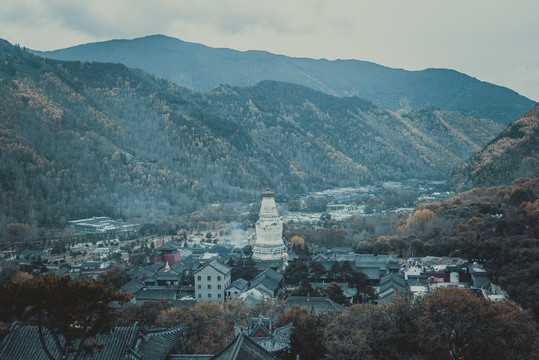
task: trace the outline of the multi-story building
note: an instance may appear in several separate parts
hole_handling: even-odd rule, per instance
[[[195,285],[195,296],[197,301],[202,302],[223,302],[225,298],[225,289],[228,288],[231,283],[231,268],[217,260],[215,260],[194,273]]]

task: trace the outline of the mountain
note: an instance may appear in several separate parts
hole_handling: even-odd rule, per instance
[[[357,97],[334,97],[303,86],[274,81],[264,81],[252,87],[237,87],[221,86],[205,94],[202,102],[196,100],[200,106],[223,115],[230,123],[242,119],[237,123],[256,137],[261,126],[271,131],[271,136],[265,139],[273,154],[278,154],[287,148],[291,148],[291,156],[300,164],[311,159],[294,158],[299,150],[307,150],[317,141],[321,141],[328,147],[325,151],[334,163],[337,159],[333,153],[344,155],[362,168],[369,175],[359,180],[378,179],[401,179],[425,176],[444,180],[454,167],[480,149],[480,145],[503,130],[500,125],[487,119],[475,119],[456,112],[444,111],[430,105],[416,111],[403,111],[396,113],[381,109],[370,102]],[[319,177],[335,184],[329,173],[320,173]],[[302,177],[307,178],[312,175],[304,171]],[[312,159],[318,162],[323,159]]]
[[[184,214],[216,202],[237,200],[255,201],[266,184],[283,196],[337,186],[350,186],[382,179],[400,179],[414,177],[444,179],[454,167],[480,148],[502,130],[500,125],[488,119],[478,119],[430,106],[414,111],[389,112],[359,97],[334,97],[303,86],[273,81],[265,81],[251,87],[220,86],[206,93],[200,93],[120,64],[56,61],[35,56],[0,39],[0,223],[0,229],[7,223],[27,223],[33,226],[64,224],[68,219],[105,215],[119,218],[157,221],[167,216]]]
[[[161,35],[156,35],[130,40],[115,40],[86,44],[60,50],[34,53],[52,59],[121,63],[127,66],[141,69],[181,85],[205,92],[221,84],[236,86],[252,86],[263,80],[275,80],[303,85],[336,96],[359,96],[372,102],[377,106],[391,110],[406,109],[418,110],[429,103],[445,110],[453,110],[478,118],[488,118],[505,125],[519,116],[535,103],[507,88],[480,81],[457,71],[445,69],[427,69],[420,71],[409,71],[385,67],[371,62],[352,60],[341,60],[329,61],[324,59],[294,58],[261,51],[238,51],[229,49],[213,48]]]
[[[525,114],[511,124],[498,136],[483,149],[453,171],[448,182],[448,186],[459,191],[470,189],[474,187],[485,187],[510,184],[516,179],[522,177],[535,178],[539,176],[539,102]]]

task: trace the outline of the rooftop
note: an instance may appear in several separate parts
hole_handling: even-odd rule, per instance
[[[138,323],[131,327],[119,327],[112,329],[110,333],[99,335],[96,339],[92,339],[88,342],[104,343],[103,349],[92,356],[87,355],[83,353],[78,359],[89,360],[120,360],[133,359],[164,360],[183,332],[183,326],[168,329],[148,330]],[[11,326],[8,333],[0,345],[0,359],[31,360],[49,360],[41,344],[37,326],[23,325],[15,321]],[[60,358],[59,352],[49,331],[44,329],[44,341],[54,358]],[[72,360],[75,354],[68,354],[67,359]],[[141,342],[136,340],[143,338]],[[64,341],[61,336],[60,341]]]

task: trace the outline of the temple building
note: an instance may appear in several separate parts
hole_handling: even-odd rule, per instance
[[[270,192],[269,188],[262,195],[262,200],[259,218],[256,224],[256,242],[253,249],[253,257],[255,260],[270,261],[280,260],[285,261],[288,256],[282,237],[283,231],[283,223],[278,214],[275,201],[275,194]]]
[[[168,242],[155,249],[159,255],[154,258],[154,263],[158,263],[160,262],[167,263],[171,265],[181,262],[181,255],[180,250],[181,246],[173,242]]]
[[[284,326],[277,328],[274,325],[274,320],[271,318],[264,318],[261,313],[258,318],[249,318],[247,327],[244,327],[238,324],[235,324],[235,332],[236,336],[243,334],[255,342],[269,352],[274,353],[290,347],[290,338],[292,331],[293,325],[290,323]]]

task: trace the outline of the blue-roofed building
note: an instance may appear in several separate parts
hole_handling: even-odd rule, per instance
[[[83,352],[77,359],[86,360],[133,360],[137,359],[154,360],[165,360],[182,334],[184,327],[180,326],[169,329],[148,329],[136,322],[134,326],[113,328],[108,334],[102,334],[94,339],[89,339],[86,343],[93,343],[103,344],[103,348],[92,356]],[[26,325],[16,322],[11,325],[7,334],[0,345],[0,359],[13,360],[46,360],[50,359],[44,351],[37,326]],[[54,358],[60,359],[60,353],[55,344],[55,339],[46,328],[43,334],[43,341]],[[66,360],[75,360],[75,353],[67,354]],[[62,344],[65,340],[60,336],[59,340]]]

